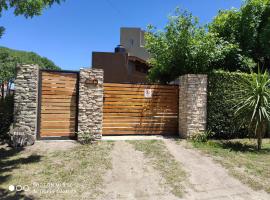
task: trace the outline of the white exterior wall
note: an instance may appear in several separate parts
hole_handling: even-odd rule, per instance
[[[145,43],[144,35],[144,31],[139,28],[121,28],[120,33],[120,44],[125,47],[127,51],[130,56],[135,56],[140,58],[144,60],[148,60],[150,56],[149,54],[144,47]]]

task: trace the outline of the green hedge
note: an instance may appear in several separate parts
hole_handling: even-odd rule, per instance
[[[235,104],[232,99],[233,91],[237,90],[237,86],[236,82],[240,80],[238,79],[248,78],[249,74],[244,73],[230,72],[226,72],[220,71],[218,72],[214,72],[208,75],[208,90],[207,121],[207,128],[215,133],[213,137],[218,138],[226,139],[248,137],[248,132],[246,127],[240,127],[240,124],[235,117],[233,107]]]
[[[9,128],[13,121],[13,116],[14,100],[13,95],[7,97],[3,100],[0,99],[0,141],[4,142],[3,141],[8,139],[8,135]]]

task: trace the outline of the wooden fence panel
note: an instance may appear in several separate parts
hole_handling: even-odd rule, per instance
[[[103,122],[103,135],[130,135],[134,134],[138,135],[143,134],[143,135],[148,134],[156,135],[161,134],[175,134],[178,130],[178,86],[168,85],[150,85],[128,84],[105,83],[104,88]],[[147,92],[151,94],[150,96],[146,94]]]
[[[39,114],[40,118],[39,125],[39,135],[41,138],[52,137],[67,137],[71,138],[75,136],[76,127],[77,119],[77,97],[78,93],[77,89],[78,79],[78,73],[74,72],[48,71],[41,71],[41,76],[40,99],[40,107]]]

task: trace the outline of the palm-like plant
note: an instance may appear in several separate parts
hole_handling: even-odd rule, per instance
[[[236,103],[235,110],[235,114],[246,124],[248,124],[249,129],[254,133],[257,140],[257,147],[260,151],[262,144],[262,139],[266,131],[267,126],[270,120],[270,79],[269,74],[266,70],[263,74],[259,69],[257,73],[251,72],[251,77],[238,81],[237,86],[238,90],[235,92],[235,96],[234,100]]]

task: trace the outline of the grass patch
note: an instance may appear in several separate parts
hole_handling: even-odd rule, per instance
[[[1,156],[0,167],[0,195],[1,199],[89,199],[97,197],[101,192],[103,180],[102,177],[107,170],[111,168],[110,152],[113,146],[113,142],[99,142],[91,145],[79,145],[73,148],[64,151],[42,152],[23,151],[19,152],[15,150],[2,148],[0,151]],[[8,185],[29,185],[29,192],[8,192]]]
[[[193,147],[199,149],[208,154],[213,156],[215,160],[216,160],[229,170],[230,173],[237,178],[242,182],[249,185],[251,187],[256,190],[264,190],[270,194],[270,140],[268,139],[263,140],[263,147],[261,151],[256,150],[256,140],[240,139],[237,140],[231,140],[223,141],[211,140],[205,143],[196,143],[192,142]]]
[[[183,182],[186,181],[186,174],[183,170],[180,165],[173,157],[169,152],[166,147],[164,143],[164,142],[157,140],[148,140],[146,141],[129,141],[135,148],[136,150],[141,151],[142,151],[147,158],[150,158],[150,161],[154,168],[160,172],[166,183],[171,188],[171,192],[176,196],[178,197],[182,197],[184,190]]]

